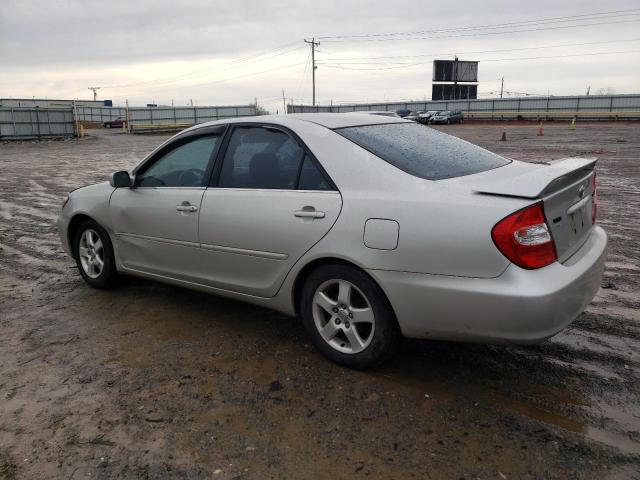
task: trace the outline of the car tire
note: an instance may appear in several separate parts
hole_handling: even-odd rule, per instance
[[[451,124],[451,120],[449,119],[448,118],[446,122],[448,126],[449,125]]]
[[[94,288],[101,289],[106,289],[115,285],[118,276],[115,264],[115,258],[112,244],[108,233],[96,222],[92,220],[86,220],[80,226],[75,234],[73,244],[76,263],[79,271],[81,275],[87,284]]]
[[[105,127],[106,128],[111,128],[111,125],[110,124],[106,124]]]
[[[402,336],[392,308],[384,293],[374,280],[365,273],[355,268],[344,265],[335,264],[320,267],[312,272],[306,280],[301,293],[301,314],[303,323],[313,343],[325,357],[334,362],[351,368],[362,369],[375,367],[389,359],[398,351]]]
[[[462,119],[460,119],[459,123],[462,124],[463,124],[464,120]]]

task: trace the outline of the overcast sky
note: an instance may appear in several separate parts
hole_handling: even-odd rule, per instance
[[[592,94],[609,89],[619,93],[640,93],[640,0],[580,1],[536,0],[506,1],[490,0],[458,2],[406,0],[323,0],[314,2],[239,0],[233,1],[193,0],[0,0],[0,97],[92,98],[87,86],[102,86],[97,98],[136,105],[151,103],[185,105],[192,99],[199,105],[247,104],[255,99],[272,111],[282,108],[282,88],[288,101],[311,103],[311,72],[309,66],[309,47],[302,39],[319,36],[317,80],[317,100],[320,104],[431,98],[432,61],[436,58],[452,58],[455,53],[462,60],[479,60],[479,93],[486,97],[500,90],[500,78],[504,76],[504,91],[539,94],[584,94],[590,85]]]

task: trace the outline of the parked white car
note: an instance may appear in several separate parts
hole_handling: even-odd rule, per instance
[[[606,233],[596,224],[595,159],[572,158],[546,165],[512,161],[444,133],[401,119],[375,115],[304,114],[229,119],[194,126],[167,140],[131,171],[115,172],[109,181],[74,190],[65,200],[58,222],[62,245],[75,260],[86,283],[100,289],[114,284],[119,274],[136,275],[242,300],[300,317],[315,345],[331,360],[356,368],[376,365],[397,351],[401,336],[496,343],[534,343],[558,333],[582,312],[600,287],[607,241]]]

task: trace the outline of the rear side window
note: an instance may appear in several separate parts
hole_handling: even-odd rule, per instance
[[[301,190],[332,190],[325,177],[313,162],[309,156],[305,155],[302,166],[300,175],[298,188]]]
[[[415,176],[430,180],[439,180],[473,174],[500,167],[510,163],[509,160],[470,143],[427,127],[412,123],[392,123],[375,125],[342,128],[334,130],[338,133],[403,171]]]

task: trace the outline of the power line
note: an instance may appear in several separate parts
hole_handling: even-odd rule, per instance
[[[354,63],[342,62],[345,60],[375,60],[405,58],[415,58],[443,56],[464,55],[517,51],[530,50],[539,50],[551,48],[569,47],[628,42],[639,41],[640,38],[613,40],[607,41],[589,42],[565,44],[545,45],[541,46],[504,49],[459,52],[435,53],[409,55],[376,56],[372,57],[328,57],[317,63],[322,64],[330,63],[335,64],[359,64],[372,64],[375,62],[352,62]]]
[[[242,79],[266,73],[272,72],[278,70],[282,70],[303,65],[299,62],[297,63],[291,64],[270,69],[232,77],[220,79],[208,82],[203,82],[195,84],[187,85],[184,87],[192,87],[208,85],[212,85],[229,81],[234,80]],[[168,90],[165,87],[164,90]]]
[[[490,59],[485,59],[479,60],[485,63],[488,62],[513,61],[519,61],[543,59],[563,58],[574,57],[591,56],[617,54],[634,53],[640,52],[640,50],[628,50],[626,51],[598,52],[590,53],[573,54],[550,56],[521,57]],[[404,68],[415,66],[431,64],[431,62],[418,62],[414,63],[401,63],[393,64],[393,66],[383,67],[362,68],[344,67],[339,64],[323,64],[325,67],[346,70],[366,71],[379,70],[384,70]]]
[[[296,97],[300,97],[301,90],[305,80],[306,80],[307,72],[311,55],[310,49],[305,62],[305,66],[301,80],[298,86],[297,92],[296,93]]]
[[[426,30],[409,32],[371,33],[367,34],[324,36],[319,36],[319,40],[333,41],[335,39],[348,39],[369,38],[395,36],[404,36],[421,35],[433,33],[443,33],[469,30],[490,29],[523,26],[542,23],[553,23],[575,21],[585,21],[609,17],[614,18],[624,15],[635,14],[632,12],[640,12],[639,8],[620,10],[586,14],[555,17],[550,17],[539,19],[523,21],[455,27],[456,28]]]
[[[607,22],[602,22],[583,24],[549,27],[515,30],[495,32],[481,32],[452,35],[433,35],[405,38],[387,38],[371,39],[351,40],[354,41],[378,42],[393,41],[406,41],[430,39],[456,38],[465,37],[499,35],[517,33],[522,33],[538,31],[558,30],[563,29],[617,24],[637,22],[640,19],[633,19],[631,20],[623,20]],[[348,40],[325,40],[326,43],[342,43]]]
[[[227,69],[232,69],[241,65],[243,66],[247,64],[260,62],[274,58],[304,48],[297,43],[292,42],[269,52],[245,57],[228,62],[215,69],[216,70]],[[215,70],[199,70],[186,74],[175,77],[164,77],[143,81],[124,84],[109,85],[102,88],[124,88],[156,84],[154,86],[173,83],[177,82],[205,76],[210,74]]]

